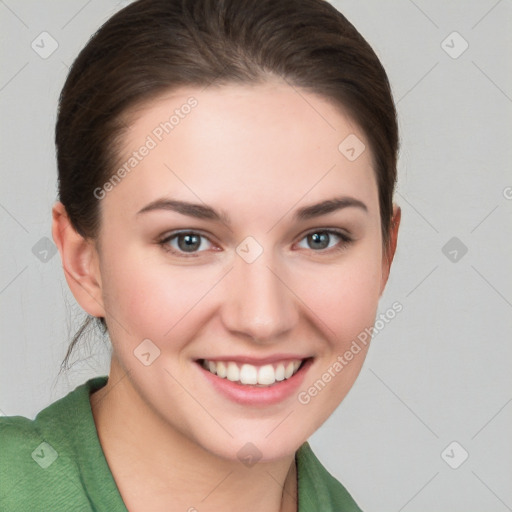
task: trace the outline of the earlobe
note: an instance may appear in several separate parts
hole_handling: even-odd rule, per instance
[[[401,218],[401,211],[400,206],[394,205],[393,212],[389,235],[389,243],[384,249],[383,254],[382,275],[381,288],[380,293],[382,294],[388,279],[392,262],[396,251],[399,230]]]
[[[102,295],[101,277],[97,250],[93,242],[82,237],[72,226],[64,206],[61,202],[56,202],[52,210],[52,236],[61,256],[62,264],[67,283],[76,300],[87,313],[96,317],[105,317]]]

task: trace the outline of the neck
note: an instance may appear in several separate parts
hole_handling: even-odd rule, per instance
[[[140,396],[131,384],[129,377],[115,362],[114,356],[107,385],[91,395],[90,400],[94,419],[102,448],[125,505],[132,512],[153,510],[202,512],[220,510],[227,511],[250,510],[256,512],[293,512],[297,510],[297,477],[294,456],[269,462],[260,462],[248,468],[236,460],[227,460],[209,452],[176,430],[162,419]]]

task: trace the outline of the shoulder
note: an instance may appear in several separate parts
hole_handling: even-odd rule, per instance
[[[88,396],[90,380],[39,412],[34,420],[21,416],[10,416],[0,417],[0,511],[27,510],[65,510],[65,504],[76,503],[75,510],[87,511],[91,510],[80,479],[80,469],[77,463],[74,439],[80,432],[78,423],[83,415],[84,403],[84,396]]]
[[[307,512],[319,510],[323,512],[361,512],[361,510],[353,498],[341,483],[331,475],[314,454],[309,444],[306,441],[298,450],[296,456],[298,472],[299,506],[299,512]]]
[[[2,455],[0,459],[0,476],[1,492],[5,490],[6,482],[13,479],[13,481],[27,470],[27,464],[32,458],[32,453],[38,445],[40,438],[33,420],[20,416],[11,416],[9,417],[0,417],[0,450]]]
[[[60,495],[70,504],[69,498],[78,498],[78,487],[75,492],[72,487],[77,475],[77,470],[71,453],[66,448],[65,443],[59,443],[47,435],[45,424],[20,416],[0,417],[0,448],[2,455],[0,459],[0,510],[4,511],[27,510],[56,510],[55,498]],[[89,510],[84,508],[78,510]]]

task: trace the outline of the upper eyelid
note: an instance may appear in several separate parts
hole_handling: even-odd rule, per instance
[[[195,229],[182,229],[184,230],[173,231],[166,234],[160,237],[160,241],[165,241],[175,237],[179,235],[192,234],[197,234],[201,236],[210,240],[210,236],[204,233],[203,231]]]
[[[312,228],[305,231],[300,235],[301,239],[310,234],[318,232],[327,232],[331,234],[335,234],[338,236],[344,236],[352,239],[353,237],[351,233],[348,230],[337,227],[322,227],[320,228]]]

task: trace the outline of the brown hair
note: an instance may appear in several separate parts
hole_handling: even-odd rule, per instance
[[[104,184],[115,172],[119,145],[127,126],[126,117],[130,110],[166,91],[184,86],[260,83],[271,77],[277,77],[300,89],[318,94],[339,106],[362,128],[370,143],[378,186],[383,242],[389,243],[399,139],[395,108],[387,75],[374,51],[349,21],[325,0],[138,0],[114,15],[95,33],[73,63],[60,96],[55,138],[57,151],[59,198],[64,205],[75,230],[84,237],[96,238],[100,217],[99,201],[93,191]],[[74,337],[62,366],[67,363],[72,349],[94,318],[89,317]],[[106,331],[104,318],[99,320]]]

